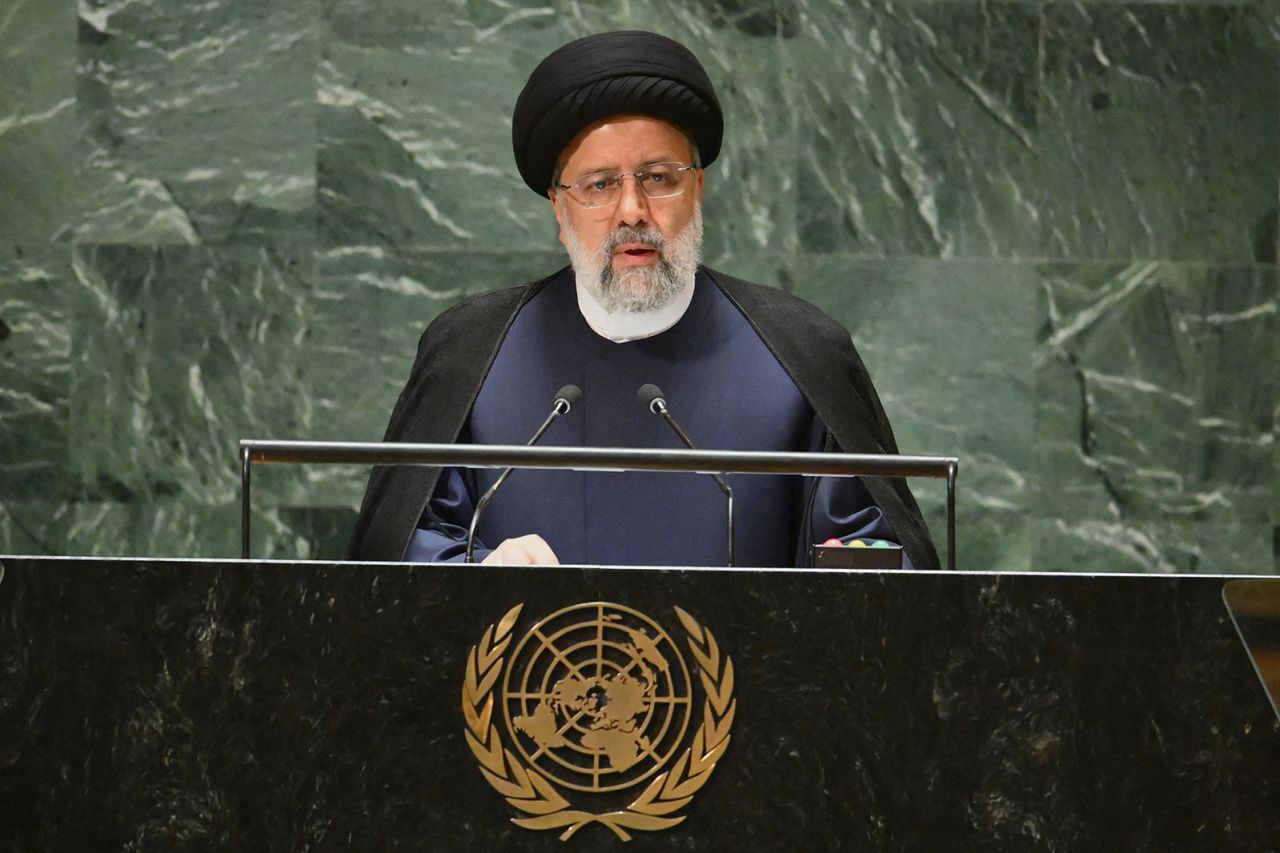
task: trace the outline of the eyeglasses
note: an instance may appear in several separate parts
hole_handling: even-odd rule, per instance
[[[619,200],[624,179],[628,177],[634,177],[638,187],[647,198],[653,199],[673,197],[681,194],[691,182],[689,172],[698,167],[693,164],[684,164],[677,162],[664,162],[649,165],[635,172],[599,171],[584,175],[571,185],[558,184],[559,189],[566,191],[570,197],[585,208],[597,208],[612,205]]]

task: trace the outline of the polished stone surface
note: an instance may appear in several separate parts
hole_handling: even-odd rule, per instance
[[[958,262],[933,259],[870,260],[843,256],[813,256],[798,271],[793,290],[835,316],[843,316],[864,359],[874,366],[878,392],[891,415],[898,444],[915,452],[947,455],[951,447],[964,447],[958,481],[958,566],[1017,571],[1029,566],[1032,544],[1029,506],[1033,492],[1034,424],[1032,356],[1037,277],[1034,266],[987,260]],[[923,481],[914,488],[938,540],[945,529],[945,486],[940,482]],[[993,326],[1010,330],[1004,335],[977,335],[958,346],[960,330]],[[1012,330],[1025,330],[1019,339]]]
[[[1236,571],[1266,565],[1274,488],[1274,372],[1277,362],[1276,277],[1272,268],[1219,268],[1141,262],[1124,265],[1043,266],[1036,371],[1036,500],[1041,506],[1036,562],[1045,568],[1070,569],[1101,544],[1114,555],[1117,567],[1141,571]]]
[[[425,324],[458,298],[554,272],[564,261],[546,201],[524,189],[509,154],[510,111],[529,69],[553,47],[584,33],[623,27],[652,28],[683,40],[702,58],[726,108],[727,141],[707,180],[705,258],[714,268],[793,291],[827,309],[851,330],[874,375],[905,452],[960,455],[960,565],[974,568],[1275,573],[1280,565],[1280,359],[1275,349],[1280,147],[1280,6],[1270,0],[1199,2],[636,0],[584,3],[335,0],[196,3],[10,0],[0,15],[0,547],[34,553],[230,556],[238,552],[234,443],[239,437],[378,439]],[[258,556],[337,556],[365,477],[359,469],[262,472]],[[936,530],[941,524],[942,491],[926,482],[916,490]]]
[[[1147,258],[1234,263],[1276,263],[1276,187],[1273,179],[1280,133],[1280,70],[1277,66],[1277,24],[1275,3],[1051,4],[1044,6],[1042,70],[1044,97],[1040,138],[1044,146],[1038,204],[1043,253],[1051,257],[1115,259]]]
[[[0,796],[13,807],[0,811],[0,847],[15,849],[241,850],[246,849],[582,850],[623,849],[604,827],[589,825],[568,843],[509,823],[517,813],[485,782],[466,743],[460,700],[468,652],[512,605],[524,604],[513,638],[556,609],[582,602],[609,601],[638,609],[676,637],[684,636],[673,606],[691,613],[733,663],[736,712],[727,750],[675,829],[637,835],[627,849],[699,850],[1176,849],[1261,850],[1280,838],[1280,727],[1221,601],[1223,578],[613,569],[520,569],[172,561],[38,560],[0,557]],[[604,808],[578,795],[575,807]]]

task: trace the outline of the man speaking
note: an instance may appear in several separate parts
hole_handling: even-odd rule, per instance
[[[679,43],[657,34],[631,31],[592,35],[564,45],[538,64],[518,98],[513,118],[513,147],[518,170],[531,190],[548,198],[571,266],[529,285],[480,294],[441,314],[423,334],[410,377],[393,410],[385,441],[524,445],[545,419],[559,390],[571,385],[577,402],[550,425],[541,443],[562,446],[669,448],[682,446],[678,435],[636,395],[643,385],[659,386],[671,412],[701,449],[897,453],[890,426],[848,332],[813,306],[780,291],[744,282],[699,266],[705,172],[720,151],[724,118],[711,82],[697,59]],[[725,497],[714,478],[684,473],[517,470],[478,520],[474,559],[509,564],[723,565],[726,560]],[[935,569],[939,563],[918,507],[902,479],[729,475],[735,503],[735,564],[746,566],[806,565],[814,542],[867,538],[897,541],[914,567]],[[350,546],[352,559],[431,562],[462,559],[477,501],[499,477],[493,470],[400,467],[374,469]]]

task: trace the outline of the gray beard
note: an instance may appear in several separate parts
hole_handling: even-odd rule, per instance
[[[603,309],[612,314],[629,314],[651,312],[665,307],[687,288],[691,288],[699,265],[702,240],[702,219],[699,205],[690,221],[675,239],[668,241],[658,229],[623,226],[611,233],[598,250],[593,252],[585,247],[570,224],[565,227],[566,245],[579,287],[590,293]],[[613,252],[620,245],[633,242],[652,245],[659,254],[659,263],[649,266],[631,267],[615,272],[612,263]]]

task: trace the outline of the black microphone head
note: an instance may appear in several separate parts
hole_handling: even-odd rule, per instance
[[[574,406],[578,405],[581,401],[583,397],[583,393],[579,386],[572,384],[566,384],[557,391],[553,401],[553,408],[563,402],[564,406],[564,413],[566,413]]]
[[[657,386],[651,383],[647,383],[638,389],[637,396],[649,410],[657,414],[666,404],[664,392]]]

